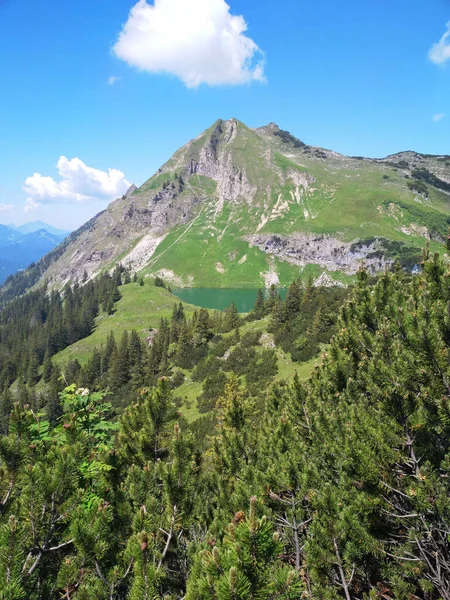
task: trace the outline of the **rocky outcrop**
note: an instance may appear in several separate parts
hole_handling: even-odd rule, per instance
[[[382,160],[345,157],[332,151],[307,145],[273,123],[254,131],[235,119],[217,121],[213,126],[181,148],[141,187],[134,186],[57,248],[43,270],[41,279],[56,287],[82,277],[85,270],[91,278],[103,270],[111,270],[119,261],[136,271],[163,272],[180,286],[209,282],[209,276],[242,285],[270,285],[285,277],[274,257],[300,267],[309,264],[319,265],[327,274],[338,271],[352,276],[363,263],[373,273],[390,266],[397,256],[405,268],[412,269],[418,261],[420,238],[437,239],[438,233],[446,230],[449,212],[440,200],[450,179],[450,157],[403,153]],[[430,193],[419,196],[411,182],[414,178],[414,169],[420,169],[415,178],[425,177]],[[243,239],[268,255],[269,260],[254,260],[258,253],[241,243]],[[327,231],[330,235],[317,235],[312,231]],[[195,255],[184,260],[186,251]],[[324,275],[321,281],[330,283]]]
[[[338,280],[334,279],[327,273],[323,272],[313,283],[313,287],[328,287],[326,288],[334,287],[347,288],[346,284]]]
[[[308,264],[314,264],[325,268],[330,271],[341,271],[350,275],[354,274],[361,268],[362,264],[372,273],[380,271],[393,264],[393,259],[384,254],[382,240],[344,242],[327,235],[301,234],[294,234],[290,236],[282,236],[270,234],[257,234],[244,237],[252,246],[256,246],[266,253],[297,266],[302,267]]]
[[[233,154],[229,146],[237,134],[237,123],[234,119],[224,122],[219,120],[206,144],[202,148],[197,162],[192,159],[189,164],[189,174],[198,174],[210,178],[217,182],[218,202],[223,205],[224,201],[236,201],[240,199],[250,203],[257,192],[257,186],[250,183],[244,168],[235,166],[233,162]]]

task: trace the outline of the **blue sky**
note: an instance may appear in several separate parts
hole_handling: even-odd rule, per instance
[[[74,229],[100,210],[130,183],[142,184],[178,148],[220,118],[235,117],[254,127],[273,121],[308,143],[352,155],[381,156],[410,148],[427,153],[450,153],[450,0],[277,0],[228,0],[229,13],[223,0],[155,0],[139,0],[98,0],[58,1],[0,0],[0,223],[20,223],[39,218],[57,226]],[[228,37],[225,47],[215,35],[216,29]]]

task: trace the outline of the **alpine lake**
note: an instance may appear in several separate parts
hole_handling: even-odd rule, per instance
[[[239,313],[246,313],[252,310],[256,301],[258,290],[256,289],[239,288],[235,289],[227,288],[176,288],[171,291],[181,300],[187,303],[207,309],[224,310],[234,302]],[[282,299],[286,297],[287,290],[281,287],[278,291]]]

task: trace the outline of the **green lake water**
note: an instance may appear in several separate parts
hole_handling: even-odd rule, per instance
[[[231,305],[234,301],[239,312],[243,313],[248,312],[254,307],[256,300],[258,289],[252,289],[201,288],[179,288],[172,289],[173,293],[183,301],[197,306],[210,309],[223,310]],[[279,293],[283,299],[286,294],[286,290],[280,288]]]

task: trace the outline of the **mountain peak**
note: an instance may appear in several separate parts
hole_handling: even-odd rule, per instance
[[[8,227],[25,235],[41,230],[45,230],[50,233],[57,236],[63,238],[67,236],[69,232],[61,229],[56,228],[49,224],[42,221],[37,220],[37,221],[30,222],[17,226],[13,224],[9,225]]]
[[[396,258],[411,266],[420,261],[420,248],[424,239],[440,240],[446,236],[448,212],[442,209],[450,194],[450,157],[429,157],[415,153],[405,153],[380,160],[362,160],[306,144],[273,122],[256,129],[250,128],[236,118],[219,119],[197,137],[183,146],[149,179],[137,189],[133,188],[73,234],[42,276],[54,286],[82,277],[85,270],[90,277],[120,261],[126,267],[149,276],[158,274],[180,285],[211,287],[258,287],[278,280],[284,286],[309,264],[318,278],[323,270],[340,272],[344,277],[353,277],[363,260],[371,272],[382,270]],[[396,240],[395,246],[382,241]]]

